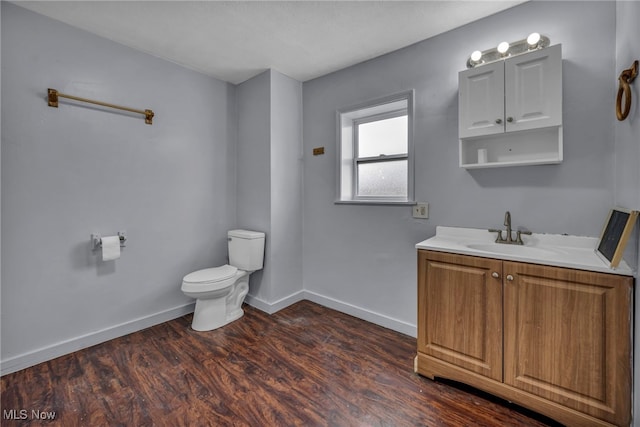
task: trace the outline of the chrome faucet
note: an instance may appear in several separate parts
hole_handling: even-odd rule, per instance
[[[506,242],[508,243],[512,243],[512,234],[511,219],[511,215],[509,211],[506,211],[505,215],[504,224],[506,227],[506,235],[507,233]]]
[[[524,243],[521,237],[522,234],[527,235],[532,235],[531,231],[526,231],[518,230],[517,233],[516,238],[514,241],[512,234],[511,215],[509,211],[506,211],[505,215],[504,224],[506,227],[506,238],[502,238],[502,230],[492,229],[487,230],[490,232],[497,232],[498,234],[495,243],[510,244],[523,245]]]

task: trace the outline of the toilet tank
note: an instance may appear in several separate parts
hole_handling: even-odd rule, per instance
[[[261,232],[237,229],[228,231],[228,242],[229,264],[236,267],[241,270],[248,271],[255,271],[263,268],[264,252],[265,234]]]

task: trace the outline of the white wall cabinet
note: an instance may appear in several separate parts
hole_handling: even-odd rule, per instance
[[[562,162],[562,68],[561,44],[520,55],[500,61],[459,72],[459,116],[460,166],[468,168],[557,163]],[[486,160],[478,156],[478,150],[486,150]]]
[[[459,73],[459,135],[460,139],[489,135],[500,134],[505,131],[504,120],[505,111],[504,96],[504,69],[505,63],[501,61],[466,70]]]

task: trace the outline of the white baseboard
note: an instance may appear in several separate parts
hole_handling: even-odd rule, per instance
[[[285,308],[295,303],[305,299],[305,291],[301,290],[292,294],[273,303],[269,303],[261,299],[248,294],[245,299],[246,303],[260,310],[269,314],[272,314]]]
[[[413,337],[417,337],[417,325],[408,323],[338,300],[309,291],[304,290],[295,293],[287,297],[272,303],[247,295],[245,302],[254,307],[269,314],[272,314],[297,302],[303,300],[309,300],[323,306],[336,310],[381,326]]]
[[[95,332],[61,342],[26,353],[9,358],[0,362],[0,375],[9,374],[70,353],[116,338],[162,323],[172,320],[193,312],[195,303],[188,304],[140,318]]]
[[[345,313],[358,318],[412,337],[417,337],[417,326],[394,318],[338,300],[309,291],[305,291],[306,299],[329,308]]]
[[[74,338],[0,361],[0,375],[9,374],[70,353],[168,321],[181,317],[194,311],[194,302],[185,305],[134,320],[78,337]],[[384,327],[413,337],[417,336],[417,326],[348,303],[308,291],[301,290],[272,303],[247,295],[245,302],[250,305],[269,314],[279,311],[299,301],[306,299],[321,305],[353,316]]]

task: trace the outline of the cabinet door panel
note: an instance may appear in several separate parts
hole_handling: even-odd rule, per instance
[[[459,73],[459,138],[489,135],[504,132],[504,65],[501,61],[477,68],[466,70]]]
[[[620,424],[627,423],[630,415],[630,326],[631,279],[611,275],[509,262],[504,262],[504,275],[512,275],[514,279],[505,281],[504,296],[505,345],[504,362],[504,382],[510,385],[601,419]]]
[[[501,261],[440,253],[420,251],[419,260],[419,288],[418,351],[428,355],[499,381],[502,381],[502,302]],[[499,277],[491,276],[495,272]]]
[[[505,60],[505,101],[506,131],[517,131],[543,127],[558,126],[562,124],[562,71],[561,46],[557,45],[548,48]]]

